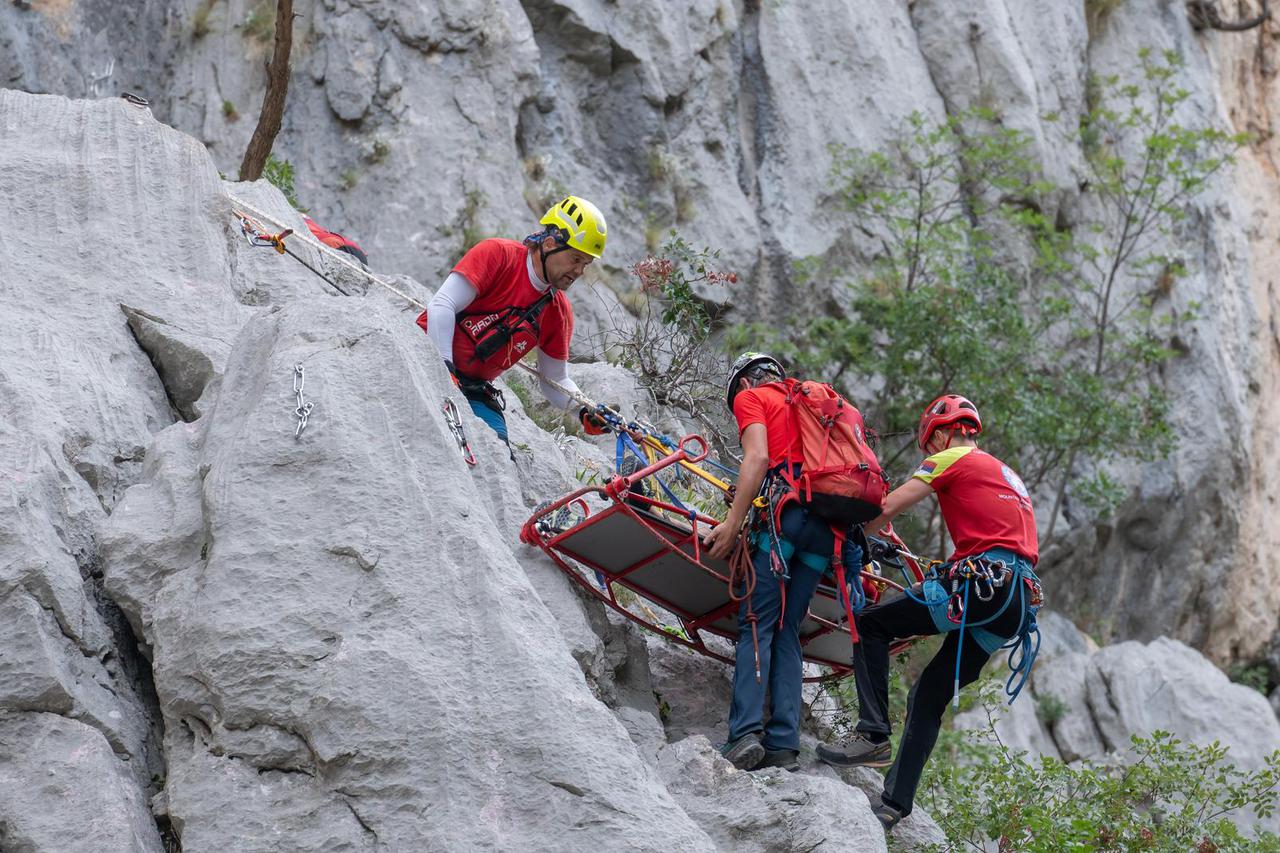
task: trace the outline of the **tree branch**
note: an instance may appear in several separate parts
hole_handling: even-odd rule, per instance
[[[1238,21],[1223,21],[1216,7],[1214,0],[1188,0],[1187,8],[1191,23],[1195,30],[1211,29],[1230,32],[1238,32],[1250,30],[1259,26],[1269,19],[1269,0],[1262,0],[1262,7],[1259,14],[1251,18]]]

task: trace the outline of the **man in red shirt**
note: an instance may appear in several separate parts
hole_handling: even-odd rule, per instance
[[[547,211],[540,221],[544,229],[519,241],[495,238],[481,241],[458,262],[417,322],[431,338],[475,413],[507,442],[503,395],[491,382],[536,347],[541,391],[554,406],[569,409],[574,405],[574,395],[583,396],[566,371],[573,328],[573,312],[565,292],[604,251],[607,230],[603,215],[591,202],[570,195]],[[583,407],[578,414],[589,434],[603,433],[603,424]]]
[[[992,654],[1015,638],[1027,643],[1042,594],[1032,568],[1039,557],[1034,510],[1024,483],[1010,467],[978,448],[973,437],[983,429],[977,408],[959,395],[945,395],[932,402],[922,416],[917,435],[918,445],[927,455],[909,480],[888,495],[882,515],[866,525],[868,530],[880,530],[898,514],[934,493],[955,550],[939,572],[907,593],[868,608],[855,617],[861,640],[854,648],[853,663],[860,717],[855,735],[838,745],[819,745],[818,756],[831,765],[884,767],[890,763],[888,703],[889,647],[896,639],[946,633],[946,639],[911,691],[902,740],[879,802],[872,807],[887,830],[910,812],[923,768],[936,742],[946,704],[962,687],[974,681]]]
[[[786,579],[777,579],[772,568],[772,548],[768,542],[757,538],[752,556],[756,583],[740,610],[728,738],[721,753],[739,769],[774,767],[797,770],[803,665],[799,628],[815,591],[831,561],[835,536],[829,523],[793,501],[780,514],[781,552],[787,564]],[[713,528],[703,541],[712,557],[723,559],[732,551],[755,498],[781,467],[801,458],[800,438],[786,400],[789,383],[781,363],[764,353],[747,352],[737,358],[730,369],[726,398],[739,426],[743,456],[733,501],[725,521]],[[847,540],[842,551],[846,568],[855,576],[861,565],[861,547]],[[764,722],[766,687],[768,692],[769,720]]]

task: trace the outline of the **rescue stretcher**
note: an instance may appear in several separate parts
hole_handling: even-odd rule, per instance
[[[692,470],[708,455],[707,442],[699,435],[683,437],[674,451],[631,474],[613,476],[603,485],[583,487],[536,510],[522,527],[521,541],[538,547],[584,591],[632,621],[671,641],[731,665],[734,659],[706,644],[707,634],[737,641],[739,601],[732,597],[728,561],[714,559],[702,548],[701,537],[719,521],[701,512],[640,493],[637,484],[676,464]],[[852,638],[845,601],[829,574],[818,587],[800,631],[804,659],[829,671],[808,680],[838,679],[851,673]],[[912,558],[895,551],[900,542],[892,532],[871,538],[872,552],[860,579],[868,603],[890,590],[902,590],[901,586],[883,575],[889,566],[920,582],[924,574]],[[672,615],[678,624],[667,624],[652,608],[641,606],[639,614],[618,596],[620,587]],[[760,583],[776,581],[770,576],[756,579]]]

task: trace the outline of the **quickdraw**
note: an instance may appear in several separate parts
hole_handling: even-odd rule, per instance
[[[476,466],[477,461],[468,443],[458,409],[452,399],[446,399],[442,407],[447,425],[456,441],[466,463],[470,467]]]
[[[351,296],[349,292],[287,247],[284,240],[295,233],[293,229],[287,228],[275,233],[270,232],[254,219],[238,211],[232,211],[240,222],[242,232],[250,246],[258,247],[271,247],[279,254],[288,254],[344,296]]]

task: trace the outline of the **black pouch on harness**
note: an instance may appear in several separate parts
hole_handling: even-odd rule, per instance
[[[524,309],[509,308],[501,312],[499,320],[490,326],[487,332],[476,339],[476,345],[471,361],[485,361],[505,347],[518,330],[527,329],[537,335],[537,322],[542,312],[552,300],[556,291],[551,287],[534,302]]]
[[[467,399],[483,403],[489,408],[500,413],[505,412],[505,399],[502,391],[491,383],[481,380],[474,380],[459,376],[458,379],[459,389]]]

